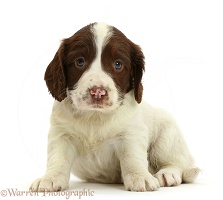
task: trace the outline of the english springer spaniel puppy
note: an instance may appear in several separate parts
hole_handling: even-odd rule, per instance
[[[93,23],[82,28],[69,38],[63,40],[53,59],[47,68],[45,74],[46,84],[55,101],[52,111],[51,122],[48,139],[48,157],[46,174],[41,178],[34,181],[30,188],[33,191],[60,191],[68,188],[70,175],[71,172],[81,179],[89,182],[108,183],[124,183],[126,190],[135,191],[152,191],[165,186],[173,186],[194,181],[200,170],[194,166],[194,162],[181,133],[172,116],[163,110],[152,107],[142,100],[143,87],[141,81],[144,69],[144,56],[140,47],[132,42],[119,30],[104,23]]]

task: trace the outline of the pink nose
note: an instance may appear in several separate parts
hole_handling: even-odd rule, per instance
[[[107,92],[103,87],[99,87],[95,86],[94,87],[90,89],[90,93],[92,97],[93,98],[98,99],[102,99],[107,93]]]

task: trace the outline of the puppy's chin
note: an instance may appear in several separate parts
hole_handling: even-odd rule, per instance
[[[73,103],[72,105],[77,111],[84,112],[92,112],[92,111],[104,113],[109,113],[113,112],[118,109],[119,106],[112,106],[97,104],[93,104],[77,103]]]

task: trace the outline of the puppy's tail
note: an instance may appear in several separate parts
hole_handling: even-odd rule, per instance
[[[197,177],[201,171],[199,168],[190,168],[185,170],[184,169],[182,176],[182,181],[185,183],[190,183],[194,182],[194,181]]]

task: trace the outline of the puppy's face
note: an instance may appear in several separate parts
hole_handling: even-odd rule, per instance
[[[142,94],[142,86],[141,81],[144,68],[144,57],[140,47],[136,45],[124,36],[125,35],[115,28],[102,23],[95,23],[87,26],[78,31],[71,37],[63,41],[53,60],[52,60],[47,69],[45,75],[45,80],[51,94],[56,100],[61,101],[67,97],[71,99],[71,103],[79,110],[91,110],[108,111],[116,109],[123,104],[123,100],[125,96],[130,90],[134,90],[135,100],[139,103],[141,102]]]

